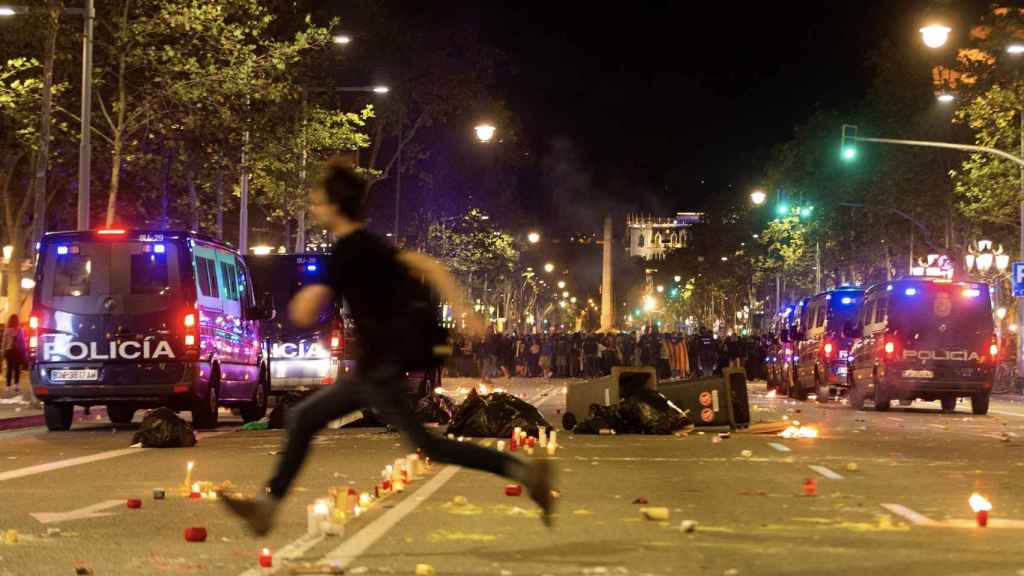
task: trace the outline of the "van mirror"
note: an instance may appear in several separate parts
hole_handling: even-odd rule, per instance
[[[276,315],[276,310],[272,293],[266,292],[261,295],[256,307],[253,311],[253,319],[260,320],[273,320]]]

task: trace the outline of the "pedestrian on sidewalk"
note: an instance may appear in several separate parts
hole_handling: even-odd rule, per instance
[[[6,386],[8,393],[13,386],[16,392],[20,385],[20,373],[27,360],[27,350],[24,332],[20,325],[19,317],[13,313],[9,318],[0,341],[0,350],[6,364]]]
[[[430,434],[415,417],[406,400],[406,371],[430,370],[439,363],[437,347],[446,341],[438,316],[439,307],[432,290],[450,303],[459,317],[465,317],[468,330],[477,338],[484,334],[484,324],[463,301],[463,291],[441,264],[419,253],[401,252],[367,231],[364,218],[366,182],[352,167],[330,162],[318,186],[310,192],[311,214],[337,239],[330,258],[326,284],[312,284],[299,291],[289,305],[289,317],[296,326],[312,326],[331,301],[347,303],[357,325],[360,347],[355,377],[349,378],[341,374],[335,383],[314,393],[291,409],[288,415],[288,433],[284,451],[268,484],[269,494],[250,499],[226,493],[222,500],[231,511],[242,517],[256,534],[264,535],[273,528],[274,516],[302,466],[314,435],[331,421],[362,407],[372,408],[383,422],[401,430],[407,440],[434,461],[490,472],[523,484],[530,496],[542,508],[542,519],[550,526],[553,505],[551,465],[547,460],[528,461],[512,454],[469,443],[452,441]]]

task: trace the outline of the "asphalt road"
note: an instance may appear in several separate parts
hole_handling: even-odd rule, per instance
[[[79,565],[98,575],[184,574],[225,575],[286,573],[287,556],[344,565],[350,574],[413,574],[417,564],[431,564],[439,575],[766,574],[1024,574],[1024,562],[1014,554],[1024,533],[1024,501],[1020,488],[1024,462],[1024,405],[994,401],[991,416],[974,417],[966,404],[955,414],[940,414],[937,402],[879,413],[765,397],[762,386],[753,385],[754,419],[786,418],[817,427],[819,438],[793,439],[738,433],[716,443],[716,435],[664,436],[559,436],[560,450],[554,455],[561,493],[555,529],[544,528],[528,498],[504,496],[502,479],[438,464],[403,494],[383,499],[346,525],[343,537],[305,538],[306,506],[334,485],[369,490],[383,466],[406,453],[397,435],[375,428],[345,428],[322,433],[293,495],[282,508],[277,529],[266,539],[252,538],[214,502],[178,496],[188,460],[195,461],[194,480],[228,481],[253,493],[270,472],[283,435],[275,431],[242,431],[229,420],[190,449],[129,449],[133,429],[117,429],[93,416],[67,433],[48,433],[38,428],[0,432],[0,528],[18,530],[18,544],[0,544],[0,575],[71,575]],[[559,421],[567,382],[515,380],[504,386],[540,405],[553,423]],[[989,528],[976,528],[967,499],[976,490],[993,502]],[[671,509],[667,523],[642,519],[635,498]],[[208,528],[208,541],[198,544],[184,542],[183,530],[191,525]],[[263,546],[275,551],[274,569],[258,569],[257,558]],[[802,488],[808,477],[816,480],[817,495],[805,496]],[[451,380],[445,385],[455,393],[472,382]],[[684,519],[698,523],[692,534],[678,529]],[[167,500],[152,500],[153,488],[166,489]],[[141,509],[125,508],[127,498],[141,498]],[[452,504],[461,495],[467,504]]]

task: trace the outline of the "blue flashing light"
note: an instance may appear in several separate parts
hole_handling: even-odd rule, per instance
[[[886,288],[887,291],[892,291],[893,287],[890,283]]]
[[[845,297],[841,298],[841,304],[845,305],[849,305],[853,302],[853,298],[849,297]]]
[[[165,253],[165,245],[163,244],[154,244],[153,248],[154,252],[160,254]]]
[[[60,255],[67,255],[69,251],[69,250],[68,246],[58,246],[57,249],[57,254]]]
[[[908,288],[906,288],[904,292],[906,296],[915,296],[917,293],[917,289],[912,287]]]
[[[309,272],[316,272],[318,268],[316,264],[308,264],[305,269]]]
[[[963,290],[962,294],[966,297],[973,298],[980,296],[981,292],[978,288],[968,288]]]

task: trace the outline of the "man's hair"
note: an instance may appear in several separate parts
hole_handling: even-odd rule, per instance
[[[341,214],[353,220],[360,220],[364,217],[367,180],[349,163],[335,159],[326,163],[319,185],[324,192],[329,203],[336,206]]]

